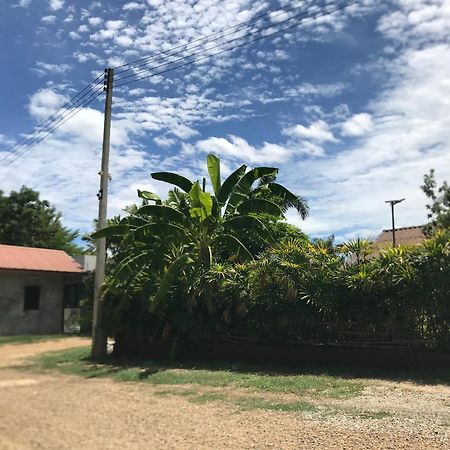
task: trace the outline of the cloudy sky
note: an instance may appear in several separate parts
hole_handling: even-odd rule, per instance
[[[205,156],[212,151],[222,158],[224,175],[239,164],[279,166],[281,183],[308,199],[312,216],[303,222],[292,212],[287,218],[313,236],[335,235],[339,241],[356,236],[375,236],[390,225],[390,212],[384,200],[406,197],[406,201],[397,207],[397,226],[420,225],[426,221],[425,198],[420,190],[423,174],[435,167],[439,181],[450,178],[450,0],[313,0],[309,1],[261,0],[100,0],[11,0],[0,4],[0,48],[3,60],[0,76],[0,161],[10,161],[17,142],[108,67],[114,67],[177,46],[179,54],[165,60],[146,60],[146,65],[116,75],[116,86],[171,67],[182,56],[206,50],[202,40],[183,48],[190,41],[212,35],[206,49],[210,54],[279,30],[274,35],[160,75],[117,87],[114,93],[111,158],[110,215],[119,213],[123,207],[136,201],[136,188],[145,189],[164,195],[167,186],[150,180],[151,171],[178,171],[193,179],[205,176]],[[103,94],[59,128],[54,134],[0,170],[0,190],[7,192],[24,184],[38,190],[62,211],[64,224],[87,232],[96,216],[102,129]],[[228,27],[260,17],[236,34]]]

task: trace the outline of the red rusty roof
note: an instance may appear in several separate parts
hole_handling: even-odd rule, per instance
[[[84,273],[84,269],[64,251],[58,250],[38,248],[24,247],[0,244],[0,270],[17,270],[40,271],[66,273]]]

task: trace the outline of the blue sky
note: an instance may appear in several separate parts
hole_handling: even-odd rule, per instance
[[[275,36],[180,69],[117,89],[114,94],[111,166],[110,215],[120,213],[123,207],[136,201],[136,188],[145,189],[164,195],[168,186],[150,180],[149,173],[161,170],[176,171],[194,179],[204,177],[206,153],[213,152],[222,158],[225,175],[239,164],[279,166],[281,183],[308,199],[312,215],[303,223],[293,211],[287,218],[313,236],[335,235],[339,241],[358,236],[375,236],[390,225],[389,209],[383,200],[406,197],[407,201],[397,207],[397,226],[417,225],[426,222],[425,199],[420,189],[423,174],[435,167],[439,180],[450,179],[450,0],[360,0],[354,5]],[[214,32],[275,9],[270,24],[282,19],[278,9],[296,6],[310,14],[325,8],[349,4],[349,0],[280,1],[262,0],[139,0],[133,1],[13,0],[0,4],[0,46],[3,62],[0,74],[0,160],[12,149],[17,141],[108,67],[122,64]],[[62,211],[64,224],[88,232],[97,213],[98,172],[100,163],[103,100],[102,96],[0,174],[0,189],[7,192],[24,184],[38,190]]]

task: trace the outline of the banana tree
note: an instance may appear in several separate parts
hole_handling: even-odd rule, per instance
[[[127,250],[118,263],[111,282],[126,290],[130,289],[136,292],[136,281],[142,290],[146,290],[145,279],[154,284],[155,272],[159,273],[158,290],[148,297],[150,311],[165,317],[171,295],[183,284],[183,292],[178,292],[184,299],[187,309],[202,302],[210,316],[215,313],[213,286],[197,281],[207,279],[204,275],[214,264],[226,260],[237,262],[250,261],[255,257],[243,242],[250,232],[269,243],[273,238],[258,215],[269,215],[277,220],[283,218],[283,209],[280,201],[293,201],[296,196],[280,184],[260,181],[276,177],[278,169],[271,167],[258,167],[248,170],[245,165],[240,166],[222,182],[220,171],[220,159],[213,155],[207,155],[207,167],[213,192],[205,192],[198,181],[192,181],[178,174],[166,172],[151,173],[151,178],[174,185],[167,200],[163,201],[155,194],[145,191],[137,191],[143,205],[114,226],[101,230],[94,234],[94,238],[120,236],[127,242]],[[276,196],[261,195],[263,189],[276,192]],[[253,190],[253,185],[259,181],[261,185]]]

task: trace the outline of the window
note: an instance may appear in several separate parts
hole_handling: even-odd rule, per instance
[[[32,310],[39,310],[40,294],[40,286],[26,286],[25,289],[24,305],[24,309],[25,311]]]
[[[83,284],[69,284],[64,286],[64,308],[80,308],[80,300],[84,298],[88,295],[85,289]]]

